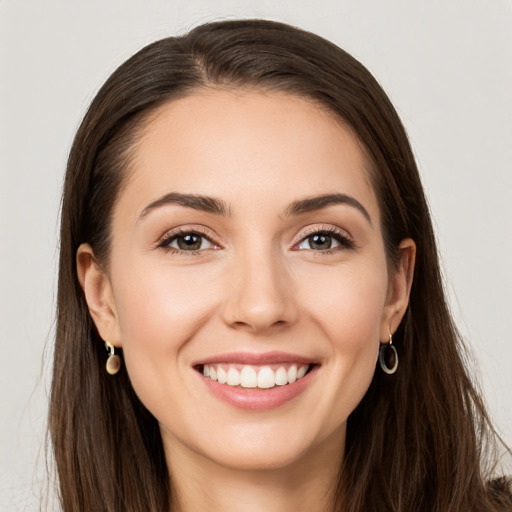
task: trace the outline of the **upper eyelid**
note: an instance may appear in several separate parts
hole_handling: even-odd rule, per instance
[[[299,245],[312,235],[319,233],[324,233],[334,238],[337,238],[342,248],[356,249],[357,245],[349,232],[344,229],[334,225],[316,225],[312,226],[309,226],[299,233],[292,244],[291,249],[295,251]],[[316,251],[313,249],[309,249],[314,253],[324,254],[324,255],[332,253],[341,249],[337,247],[323,251]]]
[[[299,233],[294,239],[294,243],[297,243],[303,240],[303,239],[316,233],[322,233],[337,234],[349,240],[353,240],[353,238],[349,232],[345,229],[341,228],[337,226],[325,224],[320,224],[318,225],[312,225],[308,226],[299,232]]]
[[[178,237],[178,236],[187,234],[194,233],[203,237],[209,240],[213,244],[222,247],[222,244],[218,242],[218,237],[208,228],[204,226],[198,225],[192,225],[188,226],[181,226],[167,230],[161,235],[158,238],[154,244],[155,247],[159,247],[167,243],[174,238]]]

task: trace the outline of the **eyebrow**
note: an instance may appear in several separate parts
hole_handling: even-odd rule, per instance
[[[286,215],[297,215],[322,209],[332,205],[340,204],[344,204],[355,208],[361,212],[368,222],[372,225],[372,220],[368,212],[360,202],[351,196],[344,194],[326,194],[304,199],[293,202],[286,210]]]
[[[201,195],[172,192],[165,195],[146,206],[140,215],[139,220],[146,216],[152,211],[157,208],[168,205],[178,205],[213,214],[225,216],[230,214],[229,208],[226,202],[220,199]],[[344,194],[325,194],[295,201],[290,204],[285,211],[286,216],[294,216],[322,209],[332,205],[343,204],[353,207],[360,211],[372,226],[372,221],[368,212],[361,203],[351,196]]]
[[[224,201],[214,198],[206,196],[193,194],[185,194],[172,192],[165,195],[146,206],[140,215],[139,220],[147,215],[155,209],[167,205],[178,205],[218,215],[228,215],[229,209]]]

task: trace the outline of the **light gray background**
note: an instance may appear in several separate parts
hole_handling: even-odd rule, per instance
[[[512,188],[512,0],[448,0],[426,1],[398,0],[192,1],[39,1],[0,0],[0,420],[0,511],[36,510],[44,475],[41,452],[44,442],[46,405],[52,341],[59,198],[65,162],[72,138],[86,107],[103,81],[120,63],[145,44],[162,37],[184,31],[201,22],[229,17],[264,17],[292,23],[329,38],[361,60],[375,74],[395,104],[407,128],[418,160],[434,216],[453,311],[481,369],[481,380],[490,409],[505,439],[512,444],[512,342],[510,331],[512,312],[512,217],[510,199]],[[47,344],[47,364],[40,362]]]

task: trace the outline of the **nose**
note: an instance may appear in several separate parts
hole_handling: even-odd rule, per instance
[[[244,257],[239,258],[230,270],[226,290],[226,298],[222,312],[224,320],[230,327],[255,333],[265,333],[283,328],[294,323],[298,317],[297,305],[294,300],[294,290],[293,281],[282,257],[270,248],[265,251],[246,251]]]

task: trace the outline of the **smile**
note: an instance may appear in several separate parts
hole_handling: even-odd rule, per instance
[[[297,355],[279,352],[271,352],[263,354],[252,354],[239,352],[211,357],[202,361],[198,361],[192,365],[206,387],[214,397],[236,408],[251,411],[265,411],[282,406],[299,396],[311,386],[320,367],[319,362]]]
[[[266,366],[244,365],[239,365],[205,364],[203,367],[203,376],[226,386],[238,386],[242,388],[249,388],[270,389],[276,386],[284,386],[295,382],[303,378],[310,368],[310,364],[264,365]]]

